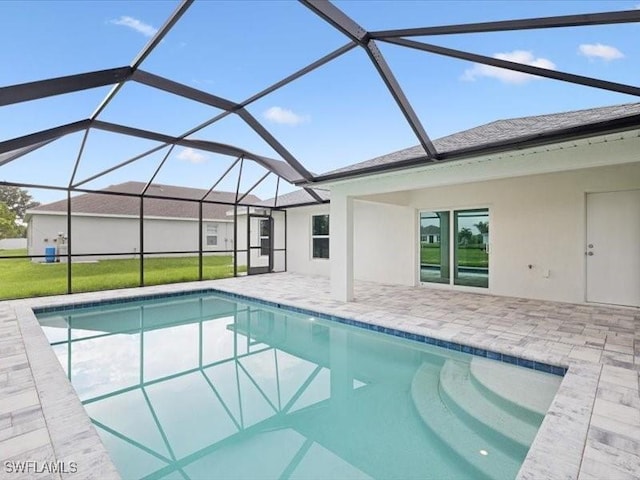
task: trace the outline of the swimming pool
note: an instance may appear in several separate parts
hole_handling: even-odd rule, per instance
[[[340,324],[314,316],[212,293],[197,294],[39,313],[39,321],[123,478],[496,478],[514,478],[560,382],[561,377]]]

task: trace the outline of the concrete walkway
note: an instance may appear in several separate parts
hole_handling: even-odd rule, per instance
[[[569,368],[519,474],[520,479],[640,479],[640,400],[638,371],[640,367],[640,310],[634,309],[557,303],[457,292],[433,288],[392,286],[357,281],[355,302],[344,303],[331,300],[327,278],[282,273],[202,282],[6,302],[0,302],[0,478],[119,478],[106,452],[31,311],[32,307],[97,301],[106,299],[207,288],[212,288],[427,336],[530,360]],[[39,468],[46,462],[55,463],[66,472],[6,473],[5,460],[14,461],[37,460]],[[74,464],[78,473],[69,472]]]

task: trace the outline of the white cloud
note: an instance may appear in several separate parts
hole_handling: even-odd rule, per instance
[[[118,19],[114,19],[109,22],[115,25],[124,26],[132,29],[148,37],[152,37],[159,30],[152,26],[132,17],[128,16],[122,16]]]
[[[192,148],[184,148],[177,156],[178,159],[191,163],[195,164],[199,164],[204,162],[207,158],[207,156],[197,151]]]
[[[589,58],[598,58],[607,61],[623,58],[625,56],[621,51],[614,47],[598,43],[596,44],[581,44],[579,47],[579,53]]]
[[[634,8],[635,9],[636,9],[640,10],[640,3],[638,4],[636,4]]]
[[[275,106],[266,110],[263,115],[266,119],[275,123],[276,123],[294,126],[311,121],[309,115],[299,115],[290,110],[281,107]]]
[[[486,77],[495,78],[505,83],[521,84],[534,79],[541,78],[531,75],[511,70],[494,67],[482,64],[476,64],[471,68],[467,69],[460,79],[467,81],[474,81],[480,77]],[[555,70],[556,66],[552,61],[541,57],[535,58],[531,51],[516,50],[515,51],[506,53],[497,53],[493,55],[493,58],[524,64],[546,69]]]

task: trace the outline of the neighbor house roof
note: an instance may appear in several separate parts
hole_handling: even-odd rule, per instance
[[[440,227],[432,225],[427,225],[429,226],[421,227],[421,232],[422,234],[431,235],[439,235],[440,233]]]
[[[168,185],[152,184],[145,194],[153,197],[144,199],[144,215],[151,217],[164,217],[197,219],[199,215],[197,202],[155,198],[159,197],[174,197],[184,199],[200,199],[206,194],[207,190]],[[85,193],[71,199],[72,212],[99,215],[107,215],[138,216],[140,211],[140,202],[138,197],[111,194]],[[225,202],[227,204],[203,204],[203,218],[212,219],[228,219],[229,204],[235,203],[236,192],[212,191],[205,200]],[[132,181],[107,187],[101,191],[139,194],[144,190],[145,183]],[[28,211],[31,214],[61,212],[67,213],[67,199],[39,206]],[[243,203],[256,205],[262,201],[254,195],[248,195],[243,199]]]
[[[511,150],[539,144],[549,144],[572,138],[581,138],[606,133],[613,130],[640,128],[640,103],[625,104],[559,113],[499,120],[434,140],[433,142],[439,155],[439,160],[451,160],[468,156]],[[385,169],[408,168],[426,164],[426,154],[422,147],[418,145],[327,172],[319,176],[317,180],[329,180],[358,173],[371,173]]]

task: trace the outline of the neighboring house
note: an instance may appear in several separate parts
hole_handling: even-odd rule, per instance
[[[436,226],[432,225],[428,225],[424,227],[421,227],[420,231],[421,237],[421,241],[428,244],[436,244],[440,243],[440,228]]]
[[[435,140],[440,161],[426,161],[422,146],[409,148],[319,176],[312,187],[330,190],[331,204],[308,205],[287,209],[287,271],[330,276],[333,297],[340,300],[353,300],[353,279],[412,286],[424,283],[439,288],[469,290],[509,296],[580,303],[585,302],[640,306],[640,251],[637,240],[640,236],[640,103],[498,121]],[[420,265],[420,214],[439,219],[440,239],[450,247],[440,249],[439,265],[427,271]],[[489,222],[486,248],[462,251],[450,241],[461,228],[472,229],[480,221]]]
[[[96,256],[81,257],[76,260],[115,258],[127,258],[127,256],[108,254],[130,254],[134,256],[140,252],[140,201],[138,197],[93,193],[89,193],[71,197],[71,212],[72,254],[101,254]],[[199,208],[197,202],[152,198],[144,198],[144,246],[145,254],[156,252],[190,252],[199,250]],[[33,255],[44,255],[46,247],[61,247],[64,254],[67,234],[67,201],[63,200],[36,207],[28,211],[26,217],[27,223],[28,254]],[[233,216],[229,215],[230,205],[203,203],[203,251],[230,255],[234,248],[234,237]],[[195,199],[203,197],[207,190],[155,184],[147,190],[148,195]],[[139,194],[146,184],[140,182],[127,182],[107,187],[105,191]],[[207,195],[207,200],[234,203],[236,193],[215,191]],[[249,194],[243,201],[247,203],[259,203],[261,199]]]

